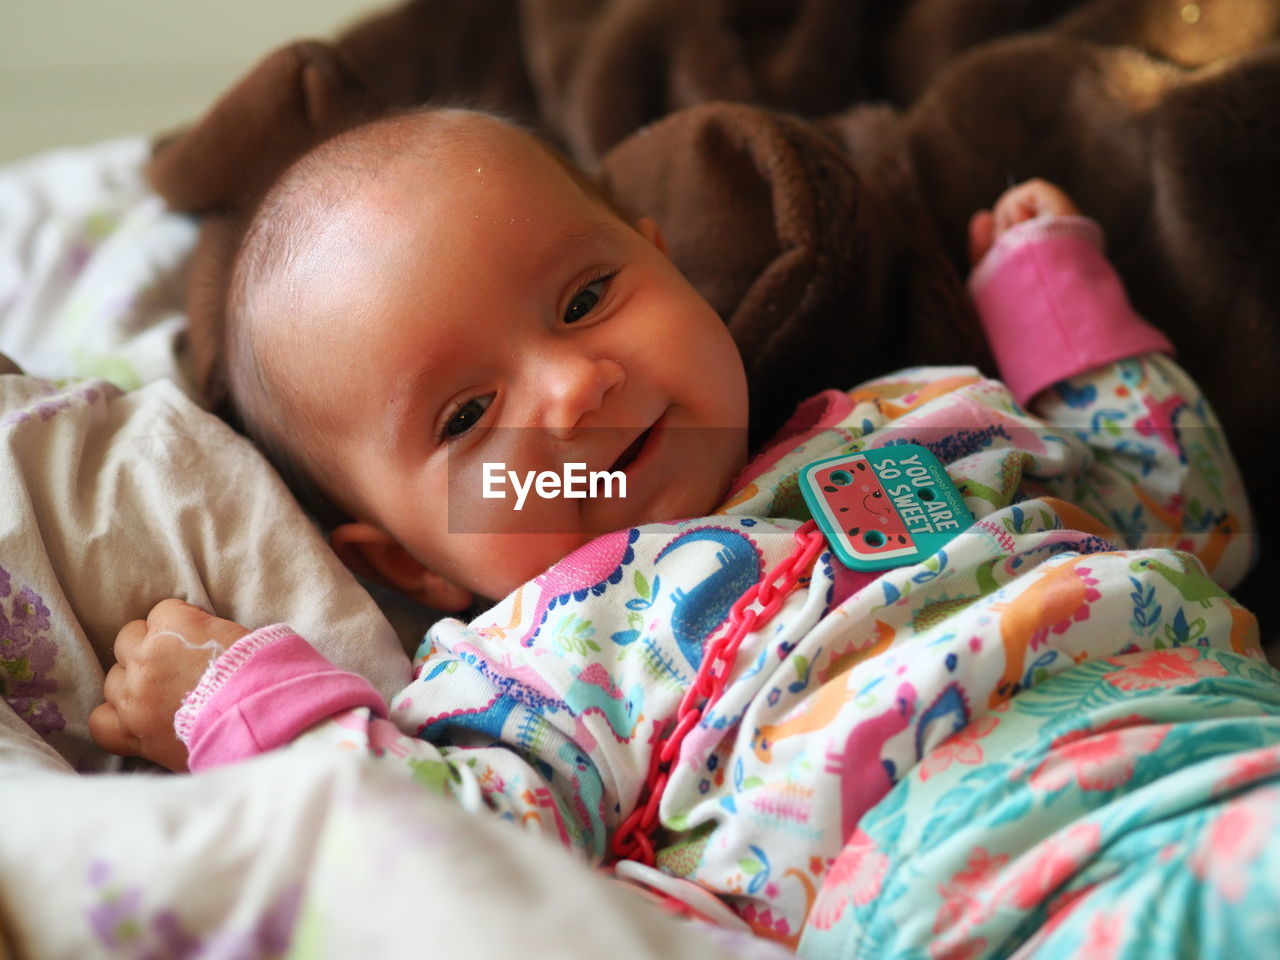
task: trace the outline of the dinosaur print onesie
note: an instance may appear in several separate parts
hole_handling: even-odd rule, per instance
[[[827,549],[738,650],[722,693],[683,740],[659,808],[658,867],[719,895],[754,932],[814,955],[854,955],[860,937],[888,950],[941,941],[972,957],[1005,943],[988,928],[1035,933],[1053,912],[1057,887],[1027,888],[982,912],[983,893],[955,894],[980,873],[993,891],[1058,838],[1030,830],[966,845],[982,863],[962,858],[913,883],[890,840],[913,835],[916,852],[962,833],[963,824],[930,834],[944,782],[971,799],[977,789],[946,778],[977,774],[1000,759],[987,744],[1006,729],[1010,747],[1066,756],[1054,723],[1073,722],[1077,739],[1096,729],[1127,731],[1138,710],[1111,701],[1176,684],[1189,704],[1203,682],[1265,672],[1254,618],[1226,594],[1249,567],[1251,521],[1235,466],[1205,397],[1168,357],[1164,338],[1133,314],[1100,252],[1096,227],[1079,217],[1030,222],[1005,235],[971,283],[1006,382],[987,379],[972,368],[917,368],[812,398],[747,468],[717,515],[616,531],[586,545],[469,623],[446,619],[433,626],[417,655],[415,681],[386,705],[360,678],[338,674],[283,624],[252,632],[216,661],[177,718],[195,770],[296,741],[354,748],[475,810],[487,810],[602,860],[612,831],[635,806],[654,751],[670,735],[678,705],[736,600],[795,549],[795,532],[809,516],[796,481],[802,466],[824,457],[909,442],[935,453],[975,518],[972,525],[923,561],[870,573],[847,569]],[[1050,770],[1090,802],[1125,791],[1123,761],[1081,786],[1064,766]],[[1099,839],[1091,832],[1052,863],[1068,862]],[[888,809],[894,811],[889,840],[867,828]],[[1049,690],[1054,708],[1018,706]],[[909,795],[922,785],[935,793],[926,804]],[[1077,810],[1069,796],[1052,809]]]

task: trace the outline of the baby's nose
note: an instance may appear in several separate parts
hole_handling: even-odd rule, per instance
[[[604,357],[573,356],[564,358],[546,371],[547,381],[544,387],[546,400],[542,425],[556,439],[570,439],[577,428],[593,414],[601,409],[608,394],[620,386],[625,381],[625,371],[617,361]]]

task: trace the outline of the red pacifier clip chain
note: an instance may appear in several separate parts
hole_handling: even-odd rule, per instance
[[[698,672],[678,707],[674,724],[654,752],[635,808],[613,836],[609,848],[616,877],[633,881],[672,911],[730,925],[743,923],[728,905],[704,887],[655,870],[654,834],[658,825],[658,808],[685,738],[721,696],[744,638],[773,615],[828,543],[840,563],[870,579],[885,569],[914,563],[938,551],[974,522],[961,493],[936,456],[926,447],[912,443],[895,443],[879,448],[838,455],[807,464],[798,475],[801,492],[814,518],[795,530],[796,549],[733,605],[724,635],[709,644]]]
[[[827,539],[811,519],[795,531],[796,548],[760,581],[742,595],[730,611],[727,630],[708,646],[697,674],[677,708],[674,725],[651,755],[650,764],[635,807],[611,838],[610,847],[611,860],[630,860],[652,868],[656,861],[653,838],[658,824],[658,808],[684,739],[722,695],[742,641],[761,624],[773,616],[825,546]]]

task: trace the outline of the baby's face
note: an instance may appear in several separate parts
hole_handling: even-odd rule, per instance
[[[720,503],[746,455],[747,392],[741,358],[723,322],[669,261],[652,226],[632,227],[574,183],[555,161],[522,134],[487,120],[430,156],[401,156],[353,196],[313,242],[302,245],[295,269],[297,318],[269,332],[272,375],[288,378],[317,427],[307,449],[326,458],[341,488],[328,491],[354,516],[388,533],[419,563],[475,594],[500,597],[598,534],[640,523],[707,514]],[[567,463],[587,487],[591,472],[625,473],[626,497],[615,475],[611,495],[572,499],[562,495]],[[560,479],[529,488],[519,511],[515,486],[540,476]]]

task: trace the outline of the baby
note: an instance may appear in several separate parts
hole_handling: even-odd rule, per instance
[[[439,609],[462,609],[476,596],[505,598],[470,623],[438,622],[419,651],[416,680],[388,706],[362,678],[337,671],[283,624],[252,631],[173,600],[123,628],[91,731],[102,747],[197,771],[297,741],[356,748],[460,803],[545,832],[719,922],[739,924],[816,956],[875,949],[983,955],[1034,936],[1070,952],[1108,910],[1107,934],[1148,951],[1146,876],[1176,869],[1213,888],[1213,860],[1196,861],[1220,823],[1245,823],[1280,766],[1280,684],[1261,660],[1254,619],[1224,592],[1247,568],[1249,515],[1236,471],[1202,395],[1168,358],[1168,341],[1133,313],[1101,253],[1101,236],[1060,191],[1038,180],[1013,188],[971,222],[972,290],[1006,385],[966,368],[912,369],[807,402],[770,444],[747,461],[744,366],[722,322],[673,267],[652,221],[629,222],[597,188],[530,136],[494,118],[459,110],[399,115],[344,134],[299,161],[262,204],[239,254],[229,304],[230,383],[245,426],[328,521],[332,546],[350,567]],[[917,458],[931,450],[973,518],[942,548],[884,571],[846,568],[813,530],[797,477],[811,461],[870,450]],[[1253,934],[1231,912],[1275,917],[1266,879],[1280,866],[1280,844],[1238,848],[1227,910],[1204,916],[1204,890],[1188,889],[1177,912],[1243,950]],[[566,497],[551,483],[517,500],[495,496],[496,477],[563,474],[568,464],[625,479],[625,496]],[[862,479],[864,513],[890,530],[889,488]]]
[[[723,322],[667,258],[655,223],[624,221],[592,184],[532,138],[486,115],[444,110],[390,119],[321,147],[294,168],[260,211],[239,258],[229,304],[231,389],[249,431],[292,476],[316,487],[332,523],[331,545],[351,567],[441,610],[462,609],[473,595],[499,598],[598,534],[649,521],[707,514],[717,506],[746,457],[746,387],[742,361]],[[481,464],[501,463],[520,476],[555,470],[572,461],[594,471],[625,469],[627,497],[574,500],[530,497],[514,512],[514,499],[483,498]]]

